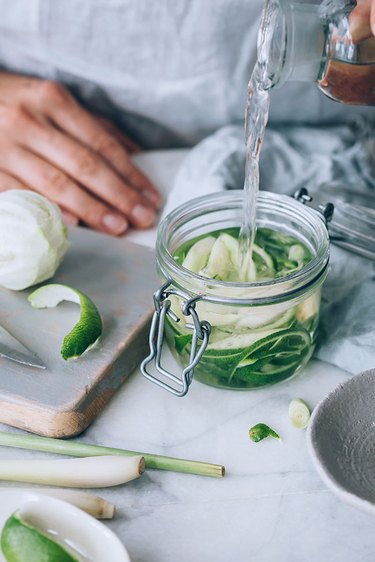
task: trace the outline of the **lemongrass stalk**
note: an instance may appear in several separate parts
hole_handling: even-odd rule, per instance
[[[173,471],[212,477],[221,477],[225,475],[225,470],[224,466],[220,465],[146,453],[83,443],[82,442],[21,434],[0,431],[0,445],[59,454],[78,457],[85,457],[107,455],[120,455],[129,456],[140,455],[144,457],[145,461],[146,469],[155,469]]]
[[[79,508],[97,519],[111,519],[114,517],[115,509],[115,505],[111,503],[99,496],[77,490],[50,488],[28,488],[24,487],[20,488],[14,487],[7,488],[1,486],[0,491],[7,490],[41,494],[54,497],[65,501]]]
[[[0,460],[0,480],[15,481],[60,486],[83,488],[107,487],[119,485],[139,477],[144,471],[144,460],[142,456],[123,457],[113,456],[101,456],[84,458],[43,460],[36,459],[12,460]]]

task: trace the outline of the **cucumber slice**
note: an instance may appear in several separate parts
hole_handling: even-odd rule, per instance
[[[223,232],[216,240],[212,247],[206,267],[201,271],[204,275],[210,278],[228,281],[232,281],[238,279],[238,272],[240,256],[239,244],[238,240]]]
[[[231,379],[232,384],[236,384],[236,386],[240,386],[241,384],[247,388],[252,388],[270,385],[271,384],[285,380],[295,373],[301,363],[300,358],[299,360],[286,366],[282,369],[277,368],[272,371],[265,373],[260,370],[245,368],[235,370]]]
[[[247,349],[251,348],[256,343],[262,341],[266,339],[270,336],[276,332],[273,330],[268,330],[268,331],[253,333],[236,333],[218,342],[213,343],[208,345],[206,352],[210,350],[234,352],[234,351],[241,352],[244,348]]]
[[[320,290],[314,292],[311,296],[306,299],[296,307],[296,317],[299,322],[304,323],[308,321],[319,313],[321,292]]]
[[[305,251],[302,245],[298,244],[295,244],[290,247],[288,254],[288,259],[292,261],[296,262],[298,267],[302,267],[304,261],[305,255]]]
[[[202,310],[200,311],[198,310],[200,320],[205,320],[209,322],[212,327],[227,327],[234,326],[238,319],[238,315],[232,314],[223,314],[212,312],[206,312]]]
[[[254,243],[253,246],[253,252],[262,259],[268,271],[268,276],[273,277],[275,273],[275,270],[273,260],[270,254],[266,252],[263,248],[261,248],[258,244]]]
[[[284,327],[288,327],[294,319],[295,315],[295,311],[293,307],[280,314],[280,306],[270,305],[271,306],[251,307],[246,309],[242,309],[242,313],[236,325],[237,330],[245,328],[253,329],[265,326],[269,329],[274,329]]]
[[[210,253],[206,267],[201,271],[206,277],[214,279],[225,280],[230,272],[231,266],[230,255],[228,250],[222,239],[219,237],[214,243]]]
[[[199,273],[207,264],[212,248],[216,240],[213,236],[208,236],[197,241],[189,250],[182,264],[183,267],[195,273]]]
[[[239,271],[238,270],[240,263],[240,248],[239,241],[229,234],[224,233],[219,236],[219,238],[225,245],[228,251],[231,263],[235,271]]]

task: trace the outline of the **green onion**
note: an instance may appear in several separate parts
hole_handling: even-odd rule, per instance
[[[290,402],[288,410],[288,414],[290,419],[293,426],[299,429],[303,429],[307,427],[311,414],[308,405],[303,400],[299,398],[295,398]]]
[[[146,468],[164,470],[214,477],[221,477],[225,475],[225,470],[224,466],[202,462],[132,451],[115,448],[93,445],[80,442],[29,435],[4,432],[0,431],[0,445],[46,452],[78,457],[85,457],[109,455],[120,455],[131,456],[140,455],[144,457]]]

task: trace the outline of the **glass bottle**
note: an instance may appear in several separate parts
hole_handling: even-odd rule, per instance
[[[352,1],[336,0],[325,0],[320,4],[295,2],[288,0],[267,0],[258,36],[258,59],[261,70],[261,79],[263,88],[268,89],[282,86],[287,80],[302,81],[315,81],[323,93],[333,100],[354,105],[375,105],[375,37],[370,37],[358,43],[352,41],[350,31],[350,15],[356,3]]]

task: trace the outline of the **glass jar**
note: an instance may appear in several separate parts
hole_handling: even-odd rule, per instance
[[[204,383],[221,388],[246,390],[271,385],[288,379],[301,371],[312,355],[316,342],[318,328],[321,288],[327,273],[329,254],[329,240],[324,218],[320,213],[287,196],[260,191],[257,206],[257,225],[294,237],[308,249],[313,258],[303,268],[280,278],[259,282],[228,282],[207,278],[183,268],[175,259],[176,251],[185,243],[194,238],[241,225],[244,200],[244,190],[231,190],[194,199],[182,205],[168,215],[159,226],[156,248],[157,267],[163,285],[154,297],[156,310],[152,324],[150,339],[150,354],[141,365],[142,372],[147,378],[178,395],[186,394],[194,372],[194,378]],[[162,365],[161,347],[164,336],[172,353],[184,369],[181,377],[167,371]],[[149,368],[156,365],[156,376]]]
[[[320,4],[296,2],[288,0],[267,0],[258,36],[258,59],[261,70],[263,89],[283,86],[286,80],[305,81],[315,81],[322,92],[335,101],[356,105],[375,105],[375,37],[370,37],[357,43],[352,41],[350,31],[350,15],[356,3],[351,0],[324,1]]]

